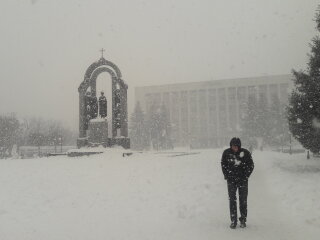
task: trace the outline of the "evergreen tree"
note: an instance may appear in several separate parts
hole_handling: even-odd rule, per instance
[[[150,143],[152,148],[156,150],[159,150],[160,138],[161,134],[160,117],[160,108],[157,108],[155,105],[150,108],[150,109],[148,121],[148,130],[150,137]]]
[[[152,148],[156,150],[173,148],[173,146],[171,138],[171,126],[168,115],[168,111],[164,105],[157,107],[155,105],[150,108],[150,109],[148,121],[148,129],[150,136],[150,140]]]
[[[18,138],[20,133],[20,124],[17,118],[13,115],[11,116],[0,116],[0,158],[10,157],[14,145],[19,143],[18,142]]]
[[[320,149],[320,130],[319,126],[320,116],[320,39],[318,35],[312,39],[310,46],[311,48],[311,54],[309,55],[309,59],[307,71],[297,71],[293,70],[294,80],[294,88],[291,94],[289,102],[288,113],[289,127],[292,134],[305,148],[310,150],[314,153],[319,153]],[[320,14],[319,11],[316,15],[317,30],[320,31]]]
[[[130,133],[131,145],[132,149],[138,150],[142,150],[148,147],[148,133],[144,114],[142,110],[139,102],[137,102],[134,111],[131,116],[130,127]]]
[[[165,105],[162,105],[160,108],[160,122],[159,120],[160,128],[160,148],[163,149],[169,149],[173,148],[173,146],[171,136],[171,125],[169,119],[167,108],[166,109]]]

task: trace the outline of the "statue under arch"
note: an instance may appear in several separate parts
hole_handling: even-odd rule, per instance
[[[128,85],[123,81],[120,69],[113,63],[105,59],[102,54],[102,56],[98,61],[91,64],[85,72],[84,79],[78,88],[79,96],[79,136],[77,143],[78,148],[85,146],[94,146],[101,145],[108,147],[115,145],[119,145],[125,148],[130,148],[130,141],[128,137],[128,121],[127,98],[127,93]],[[99,99],[97,98],[96,83],[97,78],[102,72],[106,72],[110,74],[112,81],[112,96],[105,96],[101,93]],[[107,115],[107,101],[111,101],[112,111],[112,123],[108,123],[109,119]],[[108,127],[112,127],[111,136],[108,135]]]

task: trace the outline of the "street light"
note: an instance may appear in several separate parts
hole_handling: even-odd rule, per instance
[[[57,150],[57,139],[55,138],[53,139],[54,149],[55,154]]]
[[[62,154],[62,137],[59,137],[60,147],[60,151]]]
[[[291,156],[292,153],[292,146],[291,133],[289,133],[290,145],[289,152]]]

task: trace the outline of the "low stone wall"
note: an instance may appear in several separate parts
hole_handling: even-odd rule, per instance
[[[108,146],[111,147],[116,145],[121,146],[125,149],[129,149],[130,147],[130,139],[128,138],[109,138]]]

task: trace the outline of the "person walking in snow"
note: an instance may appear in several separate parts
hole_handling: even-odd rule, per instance
[[[246,227],[247,213],[247,207],[248,185],[248,180],[254,168],[254,164],[250,153],[247,149],[241,148],[241,143],[240,139],[235,137],[231,139],[230,144],[230,148],[223,151],[221,162],[222,171],[224,176],[225,180],[227,180],[229,200],[230,213],[231,223],[230,228],[235,229],[237,225],[237,197],[236,195],[237,189],[239,194],[240,215],[240,227]]]

